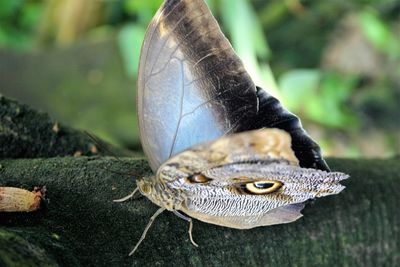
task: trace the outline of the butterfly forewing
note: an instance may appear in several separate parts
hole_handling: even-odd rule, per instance
[[[217,139],[223,135],[266,127],[283,129],[292,136],[294,151],[300,162],[300,166],[327,170],[329,169],[322,157],[319,147],[303,129],[299,119],[283,107],[279,101],[260,88],[256,87],[246,71],[203,0],[165,0],[147,30],[141,54],[138,81],[137,105],[142,146],[154,172],[164,162],[172,156],[195,145]]]
[[[138,86],[138,113],[142,144],[151,165],[154,171],[166,160],[171,156],[196,144],[214,140],[227,133],[236,131],[243,121],[255,115],[257,111],[257,102],[255,86],[228,41],[222,33],[206,4],[201,0],[167,0],[160,9],[150,25],[146,34],[141,55]]]

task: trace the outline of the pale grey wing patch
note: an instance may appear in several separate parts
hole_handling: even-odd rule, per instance
[[[247,215],[237,216],[239,215],[216,216],[208,214],[198,212],[184,208],[183,211],[188,215],[192,217],[205,222],[227,227],[239,229],[248,229],[256,227],[288,223],[295,221],[302,217],[301,210],[305,207],[305,203],[297,203],[273,209],[263,214],[255,215]]]
[[[151,23],[146,33],[141,55],[138,82],[138,92],[137,96],[139,125],[142,145],[151,167],[154,171],[172,155],[198,144],[213,140],[225,134],[236,130],[241,125],[240,121],[252,116],[257,112],[256,107],[257,99],[255,86],[228,41],[222,33],[216,21],[203,0],[166,0]]]
[[[164,6],[160,9],[147,30],[142,50],[140,64],[138,82],[138,113],[142,144],[145,152],[148,157],[151,166],[154,172],[164,160],[169,157],[171,148],[176,137],[175,133],[179,127],[181,108],[183,104],[184,94],[184,88],[183,84],[187,83],[185,75],[188,71],[179,54],[179,48],[181,43],[173,33],[183,21],[186,16],[176,16],[181,13],[185,5],[182,1],[165,1]],[[166,26],[167,19],[174,19],[174,23]]]
[[[289,223],[297,220],[302,217],[301,210],[305,207],[305,203],[295,203],[297,204],[292,204],[274,209],[263,215],[256,221],[254,222],[255,224],[254,228],[255,227],[260,226],[264,226],[278,224]]]

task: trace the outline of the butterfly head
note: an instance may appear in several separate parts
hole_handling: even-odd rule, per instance
[[[147,197],[151,195],[151,194],[154,190],[154,184],[153,179],[148,178],[144,177],[146,178],[139,179],[137,182],[138,187],[141,194]]]
[[[169,210],[177,209],[175,208],[179,203],[178,199],[176,198],[164,184],[164,183],[154,177],[146,177],[137,180],[137,185],[139,189],[140,193],[146,197],[158,206],[163,207]]]

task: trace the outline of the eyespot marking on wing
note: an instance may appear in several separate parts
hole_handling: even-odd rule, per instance
[[[238,192],[245,193],[256,195],[263,195],[273,193],[279,190],[284,184],[283,182],[277,180],[265,179],[256,179],[245,177],[236,177],[229,180],[233,183],[237,185],[233,186],[240,191]]]
[[[257,195],[261,195],[273,193],[279,190],[283,185],[283,183],[279,181],[273,180],[259,180],[257,181],[256,181],[244,184],[245,189],[248,193]]]
[[[200,184],[198,183],[202,184],[210,182],[212,179],[202,174],[199,173],[192,175],[186,178],[189,183]]]

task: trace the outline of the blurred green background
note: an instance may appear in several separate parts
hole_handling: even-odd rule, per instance
[[[288,109],[300,116],[305,127],[322,146],[326,155],[345,157],[386,157],[400,154],[400,0],[333,0],[327,1],[291,0],[207,0],[208,4],[256,83],[280,99]],[[89,131],[115,144],[138,150],[139,144],[135,103],[136,78],[141,45],[147,25],[163,0],[0,0],[0,93],[47,112],[54,118],[65,124]]]

